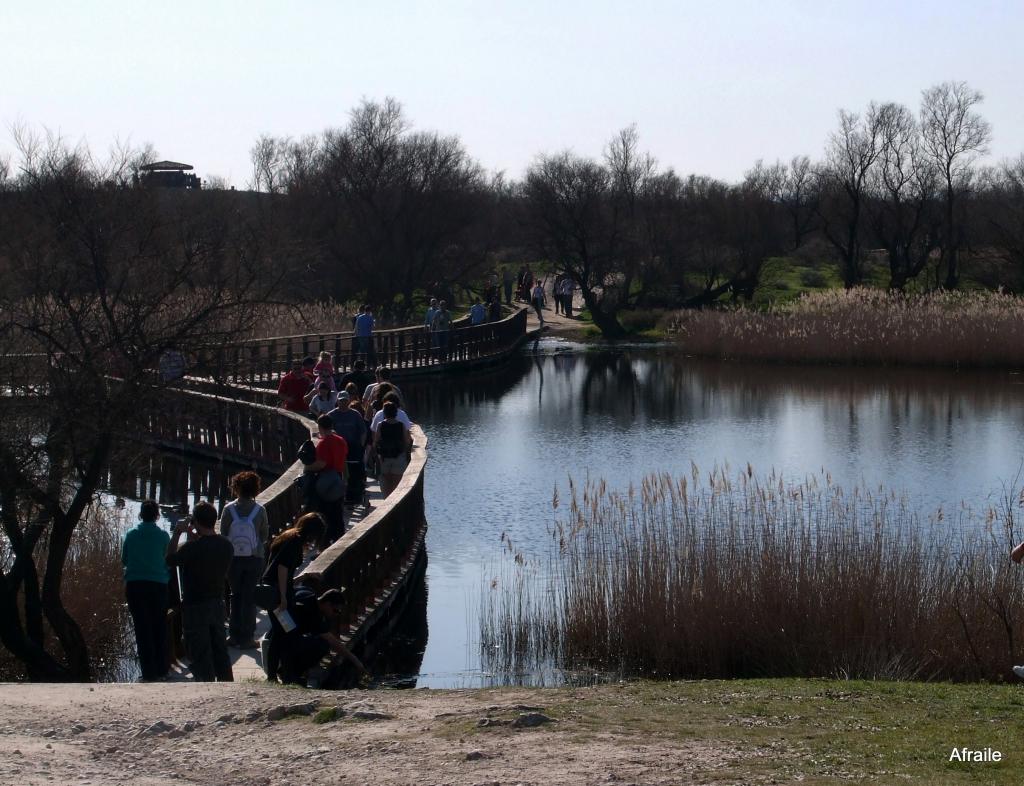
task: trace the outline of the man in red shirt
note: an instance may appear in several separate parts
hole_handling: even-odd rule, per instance
[[[344,534],[345,527],[344,516],[344,501],[347,477],[347,465],[348,445],[344,438],[334,433],[334,423],[329,415],[321,415],[317,420],[320,438],[316,446],[316,460],[306,466],[306,472],[315,473],[316,480],[314,485],[317,510],[325,516],[327,523],[326,540],[332,542]]]
[[[319,471],[326,469],[332,469],[345,476],[348,447],[346,440],[334,432],[334,423],[329,415],[321,415],[317,420],[320,438],[316,446],[316,461],[309,465],[306,470]]]
[[[290,371],[280,379],[277,392],[283,403],[284,409],[305,414],[308,410],[305,397],[311,385],[309,380],[304,373],[301,361],[294,360]]]

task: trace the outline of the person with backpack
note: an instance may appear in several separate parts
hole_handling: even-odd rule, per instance
[[[399,408],[394,400],[385,401],[380,414],[381,418],[374,429],[374,447],[380,459],[380,483],[382,495],[385,499],[397,487],[408,464],[412,448],[412,440],[410,431],[405,422],[399,419]]]
[[[242,649],[255,649],[259,647],[255,640],[256,614],[255,591],[264,569],[266,544],[269,537],[269,521],[265,508],[254,500],[261,490],[261,479],[254,471],[244,471],[233,476],[229,482],[229,488],[235,499],[224,507],[220,519],[220,533],[232,543],[233,555],[228,577],[231,594],[228,645]]]

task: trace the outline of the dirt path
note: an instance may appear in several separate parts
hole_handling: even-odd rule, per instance
[[[13,685],[0,686],[0,783],[33,786],[37,784],[135,784],[145,786],[180,784],[303,784],[606,784],[611,783],[674,784],[699,782],[737,752],[706,741],[680,741],[583,727],[573,713],[574,702],[592,695],[594,689],[367,692],[327,692],[299,690],[254,683],[210,685],[185,684]],[[307,713],[340,706],[345,717],[317,724]],[[523,715],[536,727],[510,725]]]

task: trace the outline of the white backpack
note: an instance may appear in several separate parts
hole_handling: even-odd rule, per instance
[[[258,503],[254,503],[253,507],[249,514],[243,518],[238,512],[237,507],[233,505],[228,508],[233,519],[228,536],[234,550],[234,556],[239,557],[259,556],[260,543],[255,524],[256,517],[264,509]]]

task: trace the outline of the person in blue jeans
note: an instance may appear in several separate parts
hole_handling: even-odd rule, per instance
[[[143,681],[160,680],[167,675],[169,658],[167,624],[169,570],[165,562],[165,554],[170,537],[157,523],[160,508],[154,500],[146,500],[141,505],[140,522],[125,534],[122,545],[121,557],[124,570],[125,593],[135,632],[137,651]]]
[[[355,319],[354,328],[356,347],[356,354],[365,355],[366,363],[372,368],[376,366],[376,358],[373,337],[374,320],[372,308],[368,305],[364,305]]]

